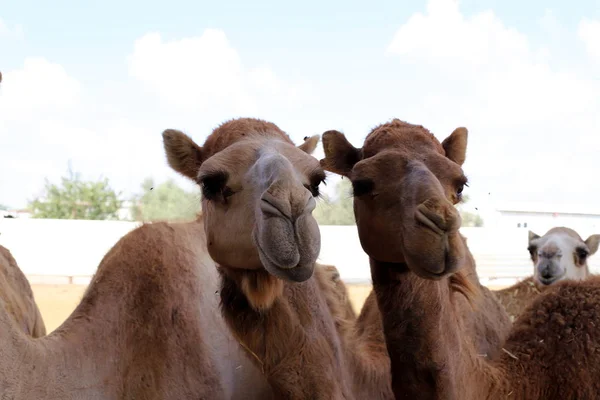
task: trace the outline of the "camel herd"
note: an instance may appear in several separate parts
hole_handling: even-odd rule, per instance
[[[590,399],[600,398],[600,279],[591,275],[586,260],[598,250],[600,234],[583,240],[569,228],[554,228],[543,236],[530,233],[528,247],[534,267],[533,277],[496,293],[481,285],[465,238],[458,232],[462,221],[456,208],[467,180],[462,169],[466,156],[468,130],[459,127],[440,143],[426,128],[395,119],[371,130],[360,149],[355,147],[338,130],[311,137],[298,146],[274,123],[242,117],[216,127],[201,147],[181,131],[170,129],[162,133],[167,162],[177,172],[196,182],[202,190],[202,212],[194,223],[147,223],[122,237],[103,258],[79,305],[58,329],[47,335],[31,289],[10,252],[0,246],[0,399],[32,400],[121,399]],[[358,316],[353,310],[336,267],[317,263],[321,245],[319,227],[312,214],[327,172],[342,175],[352,182],[356,223],[361,245],[369,257],[373,288]],[[321,138],[326,157],[320,161],[311,155]]]

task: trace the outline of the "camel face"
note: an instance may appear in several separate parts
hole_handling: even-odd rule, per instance
[[[454,205],[460,201],[462,190],[467,181],[460,167],[465,159],[467,132],[464,128],[457,129],[441,144],[425,128],[396,120],[374,129],[368,136],[362,149],[354,148],[339,131],[329,131],[322,135],[326,158],[320,162],[326,170],[344,175],[352,181],[354,193],[354,208],[361,245],[371,258],[381,262],[404,263],[419,276],[429,279],[438,279],[457,270],[461,264],[464,250],[458,230],[462,221]]]
[[[304,281],[312,276],[314,264],[320,251],[320,235],[317,223],[312,214],[316,204],[315,198],[319,193],[319,185],[325,180],[325,174],[316,159],[310,155],[316,145],[315,137],[311,138],[299,147],[294,146],[290,139],[274,125],[254,120],[241,119],[232,121],[218,128],[207,140],[204,147],[197,146],[189,137],[178,131],[170,130],[163,134],[168,160],[173,168],[196,181],[202,189],[202,207],[209,252],[214,261],[223,266],[232,268],[251,269],[265,268],[269,273],[283,279],[299,282]]]
[[[544,236],[540,236],[530,231],[528,247],[534,266],[534,281],[537,286],[544,287],[562,280],[582,280],[587,278],[590,274],[587,262],[588,257],[597,252],[600,235],[592,235],[585,241],[574,231],[568,228],[558,227],[550,230]]]

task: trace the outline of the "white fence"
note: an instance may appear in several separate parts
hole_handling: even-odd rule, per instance
[[[139,225],[133,222],[25,219],[0,219],[0,244],[6,247],[12,252],[23,271],[33,283],[76,283],[87,284],[105,253],[124,235]],[[468,239],[469,248],[475,257],[480,278],[484,284],[501,285],[510,284],[533,273],[527,250],[527,230],[512,228],[499,229],[495,228],[463,228],[462,232]],[[321,226],[322,246],[320,261],[325,263],[334,264],[340,271],[343,280],[349,283],[370,283],[370,274],[367,257],[361,247],[355,226]],[[593,271],[600,271],[600,256],[592,256],[590,265]],[[590,233],[580,232],[584,238]]]

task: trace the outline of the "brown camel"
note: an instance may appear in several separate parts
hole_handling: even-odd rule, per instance
[[[220,294],[222,314],[231,330],[266,377],[278,398],[297,399],[393,399],[389,366],[380,320],[375,312],[369,312],[379,323],[379,337],[370,325],[363,326],[357,321],[370,320],[361,314],[354,324],[354,314],[344,302],[343,292],[324,291],[327,282],[338,288],[331,270],[314,268],[320,249],[320,236],[318,226],[312,214],[325,174],[316,159],[310,155],[317,145],[318,137],[307,138],[301,146],[295,147],[289,137],[274,124],[256,119],[237,119],[223,124],[212,133],[201,148],[181,131],[167,130],[163,133],[165,149],[169,163],[174,170],[197,182],[202,190],[202,206],[210,256],[217,263],[222,278]]]
[[[202,217],[197,222],[172,224],[160,223],[146,224],[125,235],[105,256],[77,308],[61,326],[49,335],[35,340],[27,338],[0,306],[0,398],[25,400],[104,399],[254,399],[273,398],[268,384],[258,369],[252,364],[229,331],[219,311],[218,274],[207,250]]]
[[[8,249],[0,245],[0,297],[4,303],[5,312],[11,316],[18,327],[25,333],[35,338],[41,337],[46,335],[46,329],[39,309],[35,301],[31,287],[26,277],[18,266],[16,261]]]
[[[460,217],[454,205],[460,201],[463,188],[467,181],[461,168],[466,156],[467,130],[460,127],[441,143],[423,127],[395,120],[376,128],[368,135],[362,148],[355,148],[338,131],[330,131],[322,135],[326,157],[322,162],[326,169],[345,175],[353,182],[354,208],[361,245],[370,257],[374,289],[382,317],[386,341],[391,360],[392,384],[396,398],[441,399],[596,399],[600,390],[600,344],[596,334],[600,323],[600,278],[592,278],[582,282],[565,281],[557,284],[540,295],[515,323],[500,355],[489,360],[477,353],[477,339],[469,331],[465,302],[455,301],[460,293],[476,308],[483,292],[464,275],[475,265],[464,239],[459,233]]]
[[[588,263],[588,258],[598,250],[600,235],[592,235],[584,241],[574,230],[564,227],[556,227],[549,230],[543,237],[529,231],[528,250],[534,266],[534,275],[504,289],[493,292],[505,308],[513,321],[538,294],[551,285],[563,280],[586,280],[590,275]]]

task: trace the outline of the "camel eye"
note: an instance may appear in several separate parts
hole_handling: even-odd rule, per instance
[[[464,185],[460,185],[456,192],[456,194],[459,199],[462,198],[463,191],[464,189]]]
[[[320,195],[320,184],[325,182],[324,180],[320,180],[320,181],[313,183],[312,183],[309,185],[305,185],[305,186],[311,193],[313,197],[319,197]]]
[[[310,178],[310,184],[306,185],[305,184],[305,188],[309,190],[313,196],[314,197],[319,197],[320,195],[320,185],[322,184],[326,184],[326,177],[324,173],[325,172],[320,172],[313,174]]]
[[[353,192],[353,196],[355,197],[359,197],[370,193],[374,190],[374,186],[375,186],[373,181],[369,179],[361,179],[353,181],[352,182]]]
[[[228,179],[227,173],[223,172],[219,172],[212,174],[206,175],[199,179],[199,182],[201,186],[203,196],[206,200],[211,201],[223,201],[233,194],[233,191],[225,185]]]
[[[588,250],[582,247],[579,247],[576,249],[576,253],[579,259],[582,260],[582,261],[586,259],[589,254]]]

